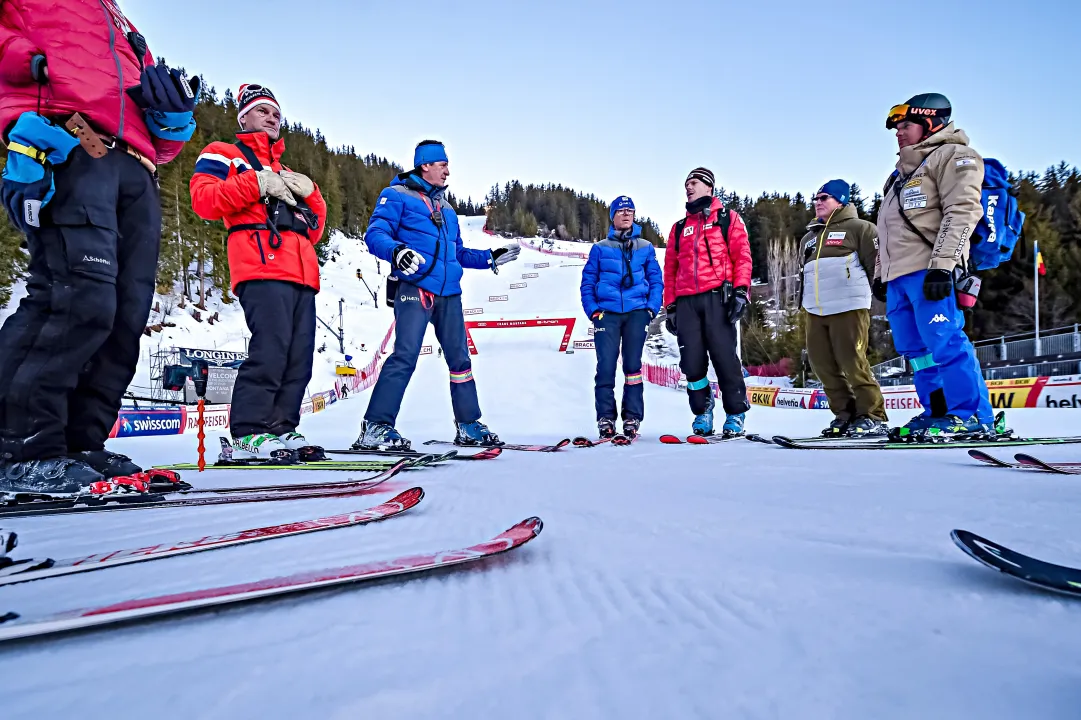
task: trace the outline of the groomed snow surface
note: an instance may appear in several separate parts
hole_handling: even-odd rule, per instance
[[[186,539],[369,507],[410,486],[423,485],[427,497],[416,510],[380,523],[1,588],[0,610],[33,615],[473,544],[536,514],[546,523],[541,536],[520,550],[470,568],[290,597],[221,610],[0,646],[1,718],[19,718],[829,718],[1076,718],[1081,697],[1081,601],[1038,591],[977,565],[950,542],[949,530],[962,527],[1052,562],[1081,563],[1080,478],[980,467],[962,451],[794,451],[739,441],[713,446],[661,446],[657,435],[689,430],[690,413],[680,392],[647,386],[644,438],[629,448],[568,449],[554,454],[509,452],[488,463],[457,462],[405,474],[367,497],[10,520],[3,524],[21,535],[15,557],[65,557]],[[560,329],[477,331],[474,365],[486,422],[508,442],[546,442],[592,431],[593,352],[557,353]],[[586,338],[576,292],[580,269],[555,257],[525,289],[509,290],[531,263],[550,259],[525,249],[519,264],[500,273],[469,272],[465,306],[486,308],[480,319],[575,315],[582,322],[574,338]],[[398,423],[413,442],[453,436],[446,368],[441,358],[422,356]],[[364,393],[306,418],[301,430],[327,448],[353,442],[368,399]],[[747,430],[767,434],[811,435],[830,420],[827,412],[754,408]],[[195,436],[131,439],[110,445],[147,465],[193,460]],[[343,479],[344,473],[224,472],[185,475],[200,486]],[[1080,433],[1071,410],[1012,411],[1011,424],[1026,435]],[[1077,460],[1081,448],[1028,448],[1049,460]],[[466,241],[473,246],[500,244],[472,223]],[[382,337],[388,316],[372,309],[371,337]],[[486,303],[489,294],[510,294],[508,303]]]

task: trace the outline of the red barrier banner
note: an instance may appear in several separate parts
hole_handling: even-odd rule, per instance
[[[527,328],[559,326],[564,327],[564,333],[559,348],[559,352],[564,352],[567,348],[576,322],[575,318],[539,319],[510,320],[484,321],[465,321],[467,340],[470,354],[474,355],[479,354],[473,341],[471,331],[475,329],[494,329]]]

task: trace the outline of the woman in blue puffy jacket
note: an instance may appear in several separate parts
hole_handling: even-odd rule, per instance
[[[581,294],[583,309],[594,325],[597,366],[595,381],[595,403],[599,434],[602,439],[614,436],[617,413],[614,390],[616,365],[622,344],[623,370],[625,378],[622,406],[623,434],[631,438],[637,434],[644,415],[642,376],[642,354],[649,324],[659,311],[662,302],[663,278],[653,245],[641,237],[641,227],[634,223],[635,208],[630,196],[620,196],[611,204],[610,217],[612,224],[607,238],[592,247],[582,275]]]

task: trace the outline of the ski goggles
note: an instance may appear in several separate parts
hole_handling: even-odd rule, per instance
[[[893,106],[887,115],[886,128],[891,130],[896,128],[900,123],[907,120],[912,122],[925,121],[928,128],[933,131],[940,129],[945,124],[941,121],[942,117],[948,120],[950,109],[941,109],[913,107],[906,103]]]
[[[908,119],[910,107],[908,104],[900,104],[892,107],[887,115],[886,124],[886,128],[891,130],[896,128],[899,123]]]

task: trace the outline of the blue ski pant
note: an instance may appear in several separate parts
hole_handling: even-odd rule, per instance
[[[394,350],[383,366],[365,414],[366,422],[395,425],[405,391],[417,364],[426,330],[429,322],[434,326],[436,336],[450,371],[450,390],[455,423],[468,423],[480,419],[481,415],[475,382],[473,378],[464,321],[461,295],[438,297],[404,282],[399,287],[394,303],[395,327]]]
[[[930,413],[932,392],[941,391],[944,395],[948,413],[966,420],[974,416],[982,423],[993,423],[993,413],[987,389],[974,348],[964,331],[964,317],[953,294],[940,301],[933,302],[926,299],[922,290],[926,271],[919,271],[889,281],[887,288],[887,314],[896,350],[907,358],[914,371],[914,383],[925,413]]]
[[[625,378],[622,401],[622,418],[642,420],[644,416],[644,393],[642,373],[642,357],[648,326],[652,318],[645,308],[626,313],[604,312],[594,323],[594,340],[597,359],[597,370],[595,378],[595,406],[597,419],[617,419],[617,411],[614,392],[616,375],[616,367],[622,345],[622,367]]]

